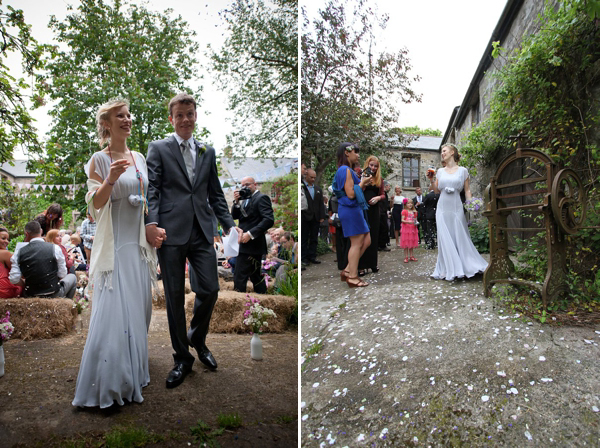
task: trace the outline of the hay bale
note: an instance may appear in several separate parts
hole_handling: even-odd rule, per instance
[[[73,300],[66,298],[54,298],[50,299],[42,298],[14,298],[12,299],[0,299],[0,315],[5,315],[6,311],[10,311],[11,317],[11,322],[15,328],[12,338],[25,340],[44,339],[54,338],[73,331],[77,312],[73,305]]]
[[[153,304],[153,308],[160,309],[166,309],[166,300],[164,290],[164,285],[162,280],[157,280],[157,287],[153,288],[152,293]],[[191,293],[191,289],[189,281],[186,276],[185,284],[185,288],[184,290],[186,295]]]
[[[248,302],[247,293],[242,293],[234,291],[222,291],[219,292],[219,297],[215,305],[210,323],[209,332],[214,333],[247,333],[251,330],[242,323],[244,319],[243,315],[246,308],[245,304]],[[266,295],[255,295],[260,301],[262,305],[273,310],[276,314],[277,318],[269,320],[269,326],[264,333],[283,333],[288,327],[288,317],[293,311],[296,305],[293,297],[277,295]],[[186,295],[186,315],[189,325],[192,315],[195,295],[193,293]]]

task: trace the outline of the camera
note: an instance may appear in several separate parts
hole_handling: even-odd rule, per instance
[[[244,187],[239,190],[239,196],[241,200],[249,199],[252,195],[252,194],[251,190],[247,187]]]
[[[373,173],[370,167],[366,167],[363,171],[362,173],[362,177],[368,177],[373,176]]]

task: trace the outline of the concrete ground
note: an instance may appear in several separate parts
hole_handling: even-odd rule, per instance
[[[302,272],[301,325],[301,444],[306,447],[351,446],[600,446],[600,350],[600,325],[593,328],[543,325],[503,308],[501,302],[483,297],[482,276],[451,282],[430,279],[437,257],[437,250],[415,249],[416,262],[404,264],[402,250],[379,252],[379,272],[363,277],[372,284],[365,288],[351,289],[340,280],[334,253],[323,256],[321,265],[312,265]]]

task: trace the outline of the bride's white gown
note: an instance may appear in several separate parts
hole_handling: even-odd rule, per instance
[[[77,380],[75,396],[72,404],[76,406],[97,406],[104,408],[117,403],[122,406],[125,401],[143,402],[141,390],[150,382],[148,364],[148,342],[147,335],[151,317],[152,307],[151,279],[148,264],[141,258],[139,241],[140,222],[143,218],[142,205],[132,206],[128,199],[130,194],[138,195],[138,183],[134,166],[130,166],[118,180],[111,194],[112,218],[114,237],[114,269],[112,277],[112,289],[107,284],[94,286],[90,325]],[[106,178],[110,169],[110,159],[105,153],[95,153],[95,168],[101,178]],[[136,163],[143,176],[144,185],[148,184],[144,157],[136,153]]]
[[[460,194],[464,187],[465,180],[469,177],[467,169],[459,166],[457,172],[450,174],[443,168],[438,169],[437,174],[438,187],[440,194],[436,212],[438,255],[436,266],[432,278],[450,280],[462,277],[471,277],[485,270],[488,264],[478,252],[471,240],[464,212]]]

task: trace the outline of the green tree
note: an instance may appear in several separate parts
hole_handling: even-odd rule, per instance
[[[399,102],[409,103],[422,98],[411,89],[412,82],[419,80],[418,76],[413,78],[408,75],[411,68],[408,51],[404,48],[393,54],[385,52],[377,54],[372,48],[375,28],[386,28],[387,16],[379,16],[362,0],[357,1],[352,11],[348,12],[341,0],[330,0],[311,23],[303,9],[303,21],[302,46],[303,68],[301,76],[301,143],[303,160],[310,158],[319,179],[328,166],[334,162],[337,146],[344,141],[357,142],[366,152],[373,153],[386,147],[386,131],[397,121],[399,114],[397,106]]]
[[[13,152],[16,147],[23,146],[25,150],[40,147],[33,121],[26,107],[24,90],[31,88],[23,78],[16,78],[10,74],[8,69],[3,62],[10,53],[16,53],[20,55],[23,70],[26,75],[34,78],[34,88],[38,88],[40,79],[35,72],[43,66],[40,59],[43,49],[31,35],[30,26],[26,24],[22,10],[15,9],[9,5],[6,12],[0,8],[0,164],[13,159]],[[36,92],[31,99],[35,103],[40,104],[43,98]],[[2,0],[0,0],[0,7],[2,6]]]
[[[39,153],[40,159],[31,164],[57,183],[83,183],[86,177],[81,167],[98,148],[95,118],[97,107],[113,97],[124,97],[130,99],[133,118],[132,134],[128,141],[130,148],[145,154],[150,141],[164,137],[171,129],[168,120],[167,103],[179,91],[186,91],[198,97],[198,92],[193,92],[186,88],[186,82],[192,79],[197,62],[194,56],[199,47],[192,39],[195,34],[181,17],[171,18],[171,9],[160,13],[150,11],[144,7],[116,0],[112,6],[102,0],[82,0],[76,11],[71,7],[71,13],[61,22],[52,16],[50,25],[61,45],[54,49],[47,63],[49,97],[57,103],[50,113],[53,120],[45,154]]]
[[[230,34],[219,53],[212,52],[213,67],[220,85],[229,95],[229,109],[234,112],[233,126],[235,130],[228,137],[229,144],[238,148],[252,149],[260,157],[275,157],[287,154],[295,149],[297,138],[297,98],[298,66],[297,35],[298,0],[234,0],[233,4],[222,12]]]
[[[273,182],[264,183],[260,188],[266,192],[270,190],[276,194],[273,203],[275,222],[275,227],[281,226],[285,230],[296,234],[298,230],[298,172],[293,172],[274,180]]]
[[[431,136],[442,137],[442,131],[437,129],[428,128],[422,129],[418,126],[411,126],[409,127],[397,128],[393,128],[389,131],[401,134],[417,136]]]

